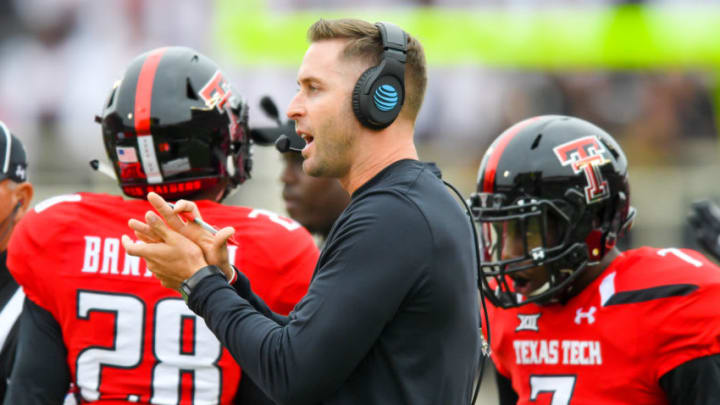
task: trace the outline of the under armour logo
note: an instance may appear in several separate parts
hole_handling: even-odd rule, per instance
[[[596,307],[592,306],[587,312],[583,312],[582,307],[577,309],[576,314],[574,321],[577,324],[581,324],[582,320],[585,319],[587,320],[588,324],[593,324],[595,321],[595,317],[594,315],[596,311]]]
[[[537,263],[543,261],[545,258],[545,251],[542,247],[537,247],[533,249],[530,251],[533,261],[533,262]]]
[[[15,174],[17,178],[22,179],[24,180],[25,178],[26,172],[24,168],[22,166],[18,165],[16,168]]]
[[[538,319],[541,315],[541,313],[537,314],[517,314],[519,319],[520,323],[515,330],[516,332],[518,331],[527,330],[539,332],[539,328],[537,323]]]

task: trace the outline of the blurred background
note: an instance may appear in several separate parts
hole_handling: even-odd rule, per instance
[[[645,245],[695,247],[684,222],[691,200],[720,195],[720,167],[717,119],[720,109],[720,1],[498,0],[265,0],[103,0],[0,0],[0,118],[24,141],[30,158],[30,178],[37,188],[35,203],[53,195],[77,191],[120,192],[115,182],[89,169],[88,161],[95,158],[107,161],[98,125],[93,122],[114,82],[121,77],[126,65],[138,54],[163,45],[188,45],[214,59],[251,107],[250,126],[269,126],[275,123],[260,111],[259,99],[269,94],[283,111],[296,90],[295,76],[306,47],[305,30],[318,18],[354,17],[395,22],[424,42],[429,65],[429,86],[415,134],[422,159],[437,162],[446,178],[467,195],[474,190],[476,171],[486,147],[509,125],[528,116],[556,113],[574,115],[598,124],[616,137],[629,157],[633,204],[640,212],[625,247]],[[256,147],[254,175],[227,203],[262,207],[283,213],[279,179],[281,158],[274,148]],[[494,387],[485,384],[479,403],[493,403]]]

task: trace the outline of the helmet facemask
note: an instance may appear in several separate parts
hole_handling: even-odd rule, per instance
[[[587,249],[580,243],[571,243],[572,219],[558,206],[558,202],[543,199],[521,198],[504,205],[505,194],[475,193],[470,197],[473,215],[480,228],[482,284],[488,298],[497,306],[507,308],[523,305],[529,302],[544,304],[560,300],[563,291],[580,275],[587,264],[587,255],[582,253]],[[531,281],[545,277],[545,282],[532,290],[521,291],[530,287]]]
[[[478,172],[477,193],[471,197],[474,217],[483,229],[482,287],[495,305],[508,308],[531,302],[541,303],[566,302],[586,280],[582,275],[600,263],[633,221],[634,211],[630,205],[626,157],[617,142],[602,129],[584,120],[566,116],[550,115],[534,117],[515,124],[502,133],[485,153]],[[548,284],[540,285],[537,273],[543,270]],[[512,236],[515,241],[510,252],[503,240]],[[531,285],[523,285],[523,276],[532,275]]]

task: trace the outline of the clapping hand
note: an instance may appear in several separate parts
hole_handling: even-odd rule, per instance
[[[128,224],[135,234],[139,241],[134,243],[126,234],[122,238],[123,246],[129,254],[144,258],[150,271],[158,278],[165,287],[178,290],[182,282],[193,275],[197,270],[210,264],[220,266],[229,280],[234,273],[228,259],[226,242],[234,233],[234,229],[230,227],[223,228],[214,235],[193,221],[188,221],[183,217],[201,218],[198,208],[192,201],[180,200],[172,208],[160,195],[150,192],[147,199],[161,216],[152,211],[146,213],[144,222],[132,218]]]

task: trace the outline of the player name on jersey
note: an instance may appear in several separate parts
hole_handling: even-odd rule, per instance
[[[557,364],[570,365],[602,365],[602,359],[601,346],[599,341],[583,340],[514,340],[513,345],[515,350],[516,360],[516,364],[522,365],[533,364],[542,364],[553,365]]]
[[[151,277],[152,273],[147,269],[144,260],[142,262],[139,257],[132,256],[124,252],[119,238],[84,235],[85,243],[83,265],[80,272],[86,273],[109,274],[134,277]],[[228,245],[229,262],[235,263],[235,257],[238,246]]]

